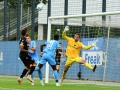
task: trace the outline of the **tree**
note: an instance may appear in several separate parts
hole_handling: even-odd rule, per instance
[[[20,3],[22,3],[24,8],[31,7],[32,5],[32,0],[21,0],[22,2]],[[7,0],[9,5],[14,8],[18,7],[17,6],[17,1],[19,0]],[[36,0],[36,5],[39,4],[41,0]],[[46,4],[47,2],[47,0],[42,0],[42,3]],[[0,2],[4,1],[5,0],[0,0]]]

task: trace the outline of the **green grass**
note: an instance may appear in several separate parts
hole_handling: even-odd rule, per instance
[[[60,84],[63,86],[57,87],[56,88],[55,84],[54,80],[50,80],[48,84],[45,84],[45,86],[41,86],[39,82],[39,79],[35,79],[35,84],[33,87],[30,82],[24,78],[23,80],[23,84],[21,85],[19,85],[17,81],[17,77],[1,76],[0,77],[0,90],[120,90],[120,87],[118,86],[104,86],[100,85],[88,84],[75,83],[66,81],[66,82]]]

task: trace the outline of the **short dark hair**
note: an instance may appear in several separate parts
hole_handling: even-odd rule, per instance
[[[26,37],[30,37],[31,38],[29,35],[26,35]]]
[[[59,40],[59,35],[55,34],[54,36],[54,40]]]
[[[24,36],[25,36],[27,32],[27,28],[25,28],[21,30],[21,35]]]
[[[81,34],[79,33],[74,34],[77,35],[80,37]]]
[[[63,43],[58,43],[61,44]]]

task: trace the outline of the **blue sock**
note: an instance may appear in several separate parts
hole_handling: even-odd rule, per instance
[[[33,81],[34,79],[34,74],[32,72],[31,77]]]
[[[41,70],[38,70],[38,75],[40,79],[41,81],[42,79],[42,74]]]
[[[56,82],[58,82],[58,74],[57,70],[52,71],[54,72],[54,74]]]

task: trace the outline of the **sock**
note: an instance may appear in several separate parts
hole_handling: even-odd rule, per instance
[[[57,70],[52,71],[54,72],[54,76],[57,84],[58,80],[58,75]]]
[[[92,70],[93,68],[87,61],[84,65],[88,68]]]
[[[20,75],[20,79],[21,79],[25,76],[28,71],[26,68],[23,70],[21,77]]]
[[[66,74],[67,73],[63,71],[62,76],[62,78],[65,78]]]
[[[33,81],[34,79],[34,74],[32,72],[31,77]]]
[[[42,74],[41,70],[38,70],[38,75],[40,80],[42,80]]]
[[[29,75],[31,75],[35,69],[35,66],[32,66],[30,70]]]

